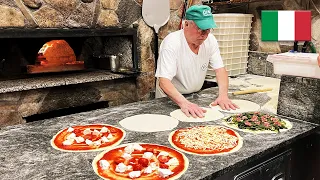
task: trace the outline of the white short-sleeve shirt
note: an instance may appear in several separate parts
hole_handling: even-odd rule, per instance
[[[210,33],[205,41],[201,44],[197,55],[190,48],[188,44],[184,35],[184,29],[171,33],[164,39],[160,46],[159,55],[157,66],[156,74],[154,75],[158,78],[161,77],[169,79],[178,91],[182,94],[186,94],[196,92],[200,90],[204,82],[208,66],[209,65],[214,69],[224,67],[223,63],[216,38]],[[156,97],[161,97],[166,96],[165,94],[159,86],[159,82],[157,79],[156,93]]]

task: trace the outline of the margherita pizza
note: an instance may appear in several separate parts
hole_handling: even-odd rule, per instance
[[[121,143],[124,138],[126,133],[121,129],[110,125],[104,124],[90,124],[86,125],[80,125],[74,126],[64,129],[56,134],[51,141],[51,145],[56,149],[63,151],[79,152],[88,151],[95,151],[107,149],[115,146]]]
[[[190,154],[194,154],[202,156],[219,155],[231,153],[237,151],[242,147],[243,141],[239,134],[233,130],[220,126],[195,126],[197,127],[192,127],[181,129],[171,132],[169,137],[169,141],[173,147],[177,148],[177,149]]]
[[[142,180],[153,179],[153,180],[162,179],[177,179],[187,170],[189,163],[188,159],[181,153],[171,148],[164,146],[153,144],[134,143],[122,145],[101,153],[94,158],[92,165],[96,174],[97,174],[104,179],[116,180],[138,179]]]
[[[224,119],[223,124],[229,127],[240,130],[241,131],[253,133],[277,133],[286,131],[292,128],[292,124],[288,121],[280,118],[276,116],[259,112],[250,112],[248,113],[244,113],[233,115]]]

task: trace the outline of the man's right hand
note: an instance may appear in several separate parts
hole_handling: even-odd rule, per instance
[[[204,114],[206,111],[206,110],[200,107],[196,104],[190,102],[186,100],[186,101],[181,104],[179,104],[180,107],[183,113],[188,117],[193,116],[191,117],[198,118],[196,117],[202,118],[206,115]]]
[[[196,104],[192,103],[189,101],[177,90],[169,79],[160,77],[159,80],[159,85],[160,87],[168,97],[174,101],[181,109],[184,114],[188,117],[192,116],[192,117],[196,118],[198,117],[203,118],[206,111],[207,110],[203,109]]]

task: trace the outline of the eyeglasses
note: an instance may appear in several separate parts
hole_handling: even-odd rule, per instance
[[[208,35],[210,33],[210,29],[202,30],[198,28],[197,32],[202,35]]]
[[[210,33],[211,29],[201,30],[194,22],[194,27],[196,28],[198,33],[202,35],[208,35]]]

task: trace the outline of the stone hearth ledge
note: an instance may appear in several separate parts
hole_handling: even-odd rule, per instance
[[[0,81],[0,93],[4,93],[28,90],[44,88],[60,86],[68,85],[85,83],[92,82],[103,81],[123,78],[130,77],[129,75],[119,74],[112,73],[107,71],[94,71],[92,72],[86,72],[67,74],[58,74],[47,76],[49,75],[47,75],[43,77],[35,77],[22,79],[10,80]]]
[[[0,168],[0,179],[4,180],[19,179],[92,179],[96,180],[98,177],[94,172],[91,165],[93,158],[101,152],[76,153],[69,153],[61,152],[52,148],[50,144],[50,140],[56,133],[62,129],[73,125],[86,124],[101,123],[114,125],[120,128],[119,121],[130,116],[146,113],[169,115],[170,112],[178,108],[174,103],[167,98],[163,98],[154,100],[137,102],[112,108],[103,109],[34,122],[21,125],[5,127],[0,130],[0,158],[2,166]],[[238,132],[244,139],[243,147],[237,152],[227,155],[204,157],[186,154],[190,162],[189,167],[185,174],[180,179],[184,180],[213,179],[233,170],[246,165],[260,158],[290,145],[299,139],[308,135],[319,129],[317,125],[303,121],[292,119],[288,119],[293,123],[293,128],[286,132],[278,134],[272,134],[256,135],[242,132]],[[171,131],[167,131],[152,133],[135,132],[126,130],[127,134],[122,144],[135,142],[148,143],[155,143],[171,147],[168,141],[168,136]],[[211,88],[203,91],[201,93],[193,94],[187,97],[190,101],[205,107],[209,105],[216,96],[218,88]],[[238,96],[238,98],[249,99],[261,105],[265,103],[265,94],[260,93],[258,94],[248,94],[244,96]],[[220,120],[203,123],[196,123],[180,122],[176,129],[181,128],[199,125],[222,125]]]

